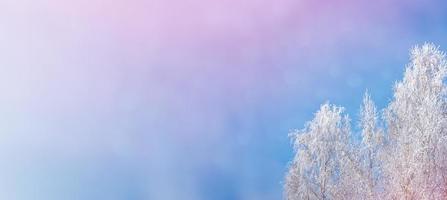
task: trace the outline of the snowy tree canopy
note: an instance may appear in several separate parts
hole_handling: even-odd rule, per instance
[[[323,104],[312,120],[307,123],[304,129],[295,131],[291,135],[294,142],[295,155],[285,179],[285,199],[289,200],[312,199],[416,199],[447,199],[447,112],[446,86],[444,82],[447,72],[447,65],[445,54],[432,44],[414,47],[411,52],[411,61],[407,66],[402,80],[395,84],[393,98],[387,107],[382,110],[382,118],[379,117],[379,112],[369,94],[365,93],[360,110],[361,141],[353,142],[352,134],[349,117],[343,113],[343,108],[327,103]]]

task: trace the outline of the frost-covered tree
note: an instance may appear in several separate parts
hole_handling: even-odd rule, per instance
[[[411,52],[411,61],[406,68],[403,80],[396,83],[393,98],[387,107],[383,110],[383,122],[378,117],[378,112],[369,95],[365,94],[360,114],[361,141],[352,141],[349,118],[343,115],[343,108],[327,104],[323,104],[312,121],[308,122],[305,129],[293,133],[294,146],[296,154],[287,174],[285,188],[285,196],[287,200],[310,199],[397,199],[409,200],[418,199],[447,199],[447,101],[446,96],[447,88],[444,82],[447,75],[447,63],[445,54],[441,52],[432,44],[425,44],[422,46],[413,48]]]
[[[369,94],[365,93],[363,100],[363,103],[360,109],[360,122],[362,141],[358,151],[359,161],[359,166],[361,170],[360,174],[361,178],[362,199],[376,199],[380,197],[379,193],[379,178],[381,178],[381,162],[378,154],[383,142],[383,134],[382,130],[378,126],[378,118],[377,109]]]
[[[385,160],[385,167],[386,177],[389,177],[389,189],[390,198],[399,199],[439,199],[443,197],[444,188],[445,182],[442,178],[446,172],[445,169],[444,157],[446,156],[444,139],[446,135],[446,122],[445,107],[446,103],[445,96],[446,88],[443,82],[445,78],[447,70],[446,66],[445,55],[441,52],[433,44],[427,44],[420,47],[415,47],[411,53],[411,62],[406,69],[403,80],[397,83],[394,90],[394,98],[387,108],[385,117],[390,140],[388,150],[388,159]]]
[[[349,137],[350,131],[348,115],[343,115],[343,108],[334,106],[327,103],[322,105],[312,121],[308,122],[305,129],[292,133],[295,140],[295,149],[297,153],[287,175],[285,189],[286,195],[288,200],[305,199],[333,199],[347,194],[342,191],[346,182],[346,170],[344,169],[345,153],[349,151]]]

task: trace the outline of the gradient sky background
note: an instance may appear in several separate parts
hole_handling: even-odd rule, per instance
[[[381,0],[372,1],[352,0],[347,1],[285,0],[0,0],[0,199],[72,200],[76,199],[139,200],[274,200],[282,199],[282,181],[293,152],[288,136],[289,130],[302,127],[325,100],[345,107],[355,121],[363,92],[368,89],[381,109],[390,100],[392,84],[401,77],[411,46],[431,41],[447,51],[447,5],[446,1],[408,0],[397,1]]]

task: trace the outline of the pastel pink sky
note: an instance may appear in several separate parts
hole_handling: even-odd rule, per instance
[[[1,0],[0,8],[0,114],[0,158],[6,165],[0,167],[0,174],[8,178],[0,183],[0,199],[68,199],[124,199],[266,199],[281,199],[281,181],[292,152],[287,134],[290,129],[301,128],[320,104],[328,99],[347,108],[354,117],[362,94],[368,88],[379,105],[384,105],[390,97],[392,83],[400,78],[403,68],[408,61],[408,48],[427,41],[441,45],[441,49],[447,49],[446,5],[441,1],[379,1],[253,0],[128,0]],[[99,190],[91,191],[91,186],[97,186]]]

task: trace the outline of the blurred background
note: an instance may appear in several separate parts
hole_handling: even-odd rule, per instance
[[[320,104],[328,101],[346,107],[355,124],[363,92],[368,89],[380,109],[390,100],[394,82],[402,77],[403,69],[409,61],[409,48],[430,41],[447,51],[447,3],[443,1],[411,0],[394,1],[322,0],[68,0],[0,0],[0,199],[75,200],[79,199],[138,200],[281,200],[283,178],[294,153],[288,135],[290,130],[303,128],[306,121],[310,120]]]

